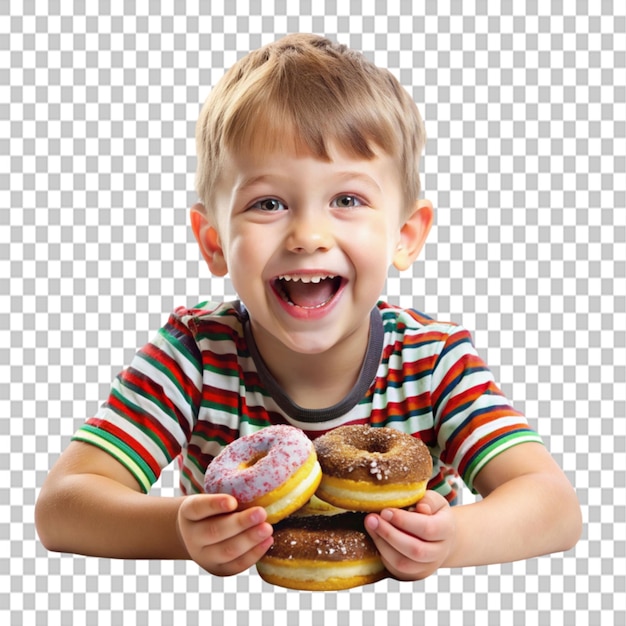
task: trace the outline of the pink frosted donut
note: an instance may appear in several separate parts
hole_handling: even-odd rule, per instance
[[[204,485],[205,491],[210,494],[227,493],[237,498],[240,510],[260,505],[266,509],[268,522],[274,524],[306,504],[319,485],[322,475],[313,444],[300,429],[287,425],[275,425],[266,427],[256,432],[233,441],[215,457],[206,470]]]

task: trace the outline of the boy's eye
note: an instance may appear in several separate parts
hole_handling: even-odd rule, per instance
[[[350,208],[360,206],[364,204],[358,197],[351,195],[341,195],[334,199],[331,205],[338,208]]]
[[[274,212],[281,211],[286,209],[285,205],[279,200],[275,198],[266,198],[259,200],[249,207],[252,209],[269,212]]]

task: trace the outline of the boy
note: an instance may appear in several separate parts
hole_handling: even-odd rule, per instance
[[[197,126],[197,189],[201,202],[191,208],[191,225],[203,256],[214,276],[229,274],[241,301],[179,310],[115,381],[108,402],[80,430],[50,473],[36,506],[37,529],[48,549],[122,558],[191,558],[208,571],[222,576],[238,573],[253,565],[272,544],[272,530],[261,507],[239,512],[232,496],[201,494],[202,476],[209,462],[232,439],[273,423],[288,423],[303,429],[312,439],[344,423],[390,425],[420,437],[430,447],[435,469],[427,493],[414,512],[391,509],[367,516],[366,526],[393,577],[409,580],[421,579],[442,568],[510,561],[571,548],[581,533],[580,509],[572,487],[523,417],[508,405],[463,329],[378,302],[390,264],[403,271],[418,257],[431,226],[434,212],[429,201],[419,199],[419,159],[425,139],[423,125],[415,104],[393,76],[344,47],[314,35],[291,35],[245,56],[219,81],[204,105]],[[182,498],[150,498],[145,495],[164,467],[180,455]],[[453,507],[457,474],[484,499],[474,504]]]

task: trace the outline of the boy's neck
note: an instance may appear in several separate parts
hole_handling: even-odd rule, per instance
[[[266,366],[286,395],[296,404],[307,409],[321,409],[335,405],[345,398],[353,388],[358,378],[368,346],[369,326],[366,324],[329,350],[318,354],[303,354],[294,352],[279,344],[266,342],[262,333],[253,334],[256,347]]]

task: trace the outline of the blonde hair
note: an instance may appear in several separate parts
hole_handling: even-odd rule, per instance
[[[307,151],[317,158],[329,160],[329,143],[335,144],[352,156],[368,159],[375,157],[374,146],[396,159],[403,183],[403,193],[406,205],[412,207],[420,192],[419,161],[425,142],[425,129],[417,107],[407,92],[388,70],[377,67],[358,52],[319,36],[293,33],[250,53],[235,63],[218,82],[203,105],[196,127],[197,162],[196,187],[199,198],[208,209],[212,210],[212,191],[221,174],[225,153],[244,151],[272,151],[279,148],[291,148],[299,153]]]

